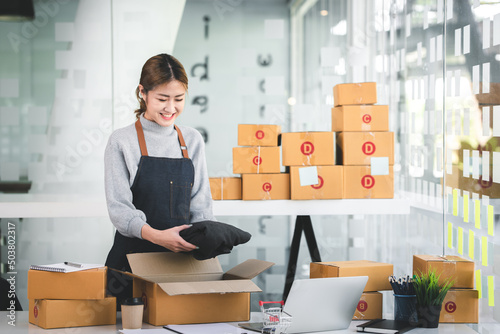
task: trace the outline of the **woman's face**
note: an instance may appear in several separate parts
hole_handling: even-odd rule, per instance
[[[185,89],[181,82],[175,80],[158,86],[154,89],[145,94],[143,85],[139,85],[139,88],[147,108],[144,117],[149,120],[153,121],[162,126],[166,127],[172,125],[177,117],[182,113],[185,103]]]

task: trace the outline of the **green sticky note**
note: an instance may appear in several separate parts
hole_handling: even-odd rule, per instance
[[[488,276],[488,306],[492,307],[495,306],[494,301],[494,276]]]
[[[464,193],[463,202],[464,218],[464,222],[469,222],[469,195],[465,194]]]
[[[452,238],[453,228],[453,224],[450,222],[448,222],[448,248],[452,248]]]
[[[469,231],[469,257],[472,259],[474,259],[474,244],[475,240],[474,239],[475,235],[474,231],[470,230]]]
[[[453,189],[453,214],[454,216],[458,216],[458,189]]]
[[[494,235],[494,206],[490,205],[488,205],[488,234],[492,236]]]
[[[463,228],[459,227],[458,230],[458,253],[462,255],[463,255]]]
[[[482,265],[484,266],[488,266],[488,238],[485,236],[483,236],[482,239],[482,248],[481,246],[482,252]]]
[[[475,270],[475,275],[476,289],[478,292],[478,298],[481,299],[482,297],[482,287],[481,274],[481,270]]]
[[[478,229],[482,228],[481,227],[480,217],[481,215],[480,209],[481,207],[480,200],[476,200],[478,199],[474,200],[475,221],[475,227]]]

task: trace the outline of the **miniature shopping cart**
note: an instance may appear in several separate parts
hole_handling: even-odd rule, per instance
[[[291,326],[292,316],[282,310],[285,301],[259,301],[259,303],[263,317],[263,326],[262,333],[271,334],[281,334],[286,333],[287,329]],[[279,304],[279,306],[265,308],[265,304]]]

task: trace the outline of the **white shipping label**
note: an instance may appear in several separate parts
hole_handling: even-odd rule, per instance
[[[371,175],[389,175],[389,157],[373,157],[370,159],[371,169]]]
[[[312,166],[310,167],[305,167],[299,168],[299,173],[300,185],[302,186],[306,186],[315,185],[319,183],[317,168],[316,166]]]

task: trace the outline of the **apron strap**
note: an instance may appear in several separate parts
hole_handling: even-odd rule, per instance
[[[138,138],[142,157],[143,156],[148,156],[148,153],[146,145],[145,138],[143,130],[142,125],[138,119],[135,124],[136,130],[137,130]],[[174,125],[174,127],[177,132],[180,145],[182,151],[183,157],[189,159],[189,157],[186,144],[185,143],[183,136],[180,130],[177,126]]]
[[[179,141],[181,146],[182,153],[184,158],[189,158],[189,157],[186,144],[185,143],[183,136],[180,130],[177,126],[174,125],[175,130],[176,129],[178,136]]]
[[[142,125],[140,122],[140,120],[137,120],[135,124],[136,129],[137,131],[138,137],[141,153],[142,156],[148,156],[148,153],[146,145],[145,138],[143,130]]]

